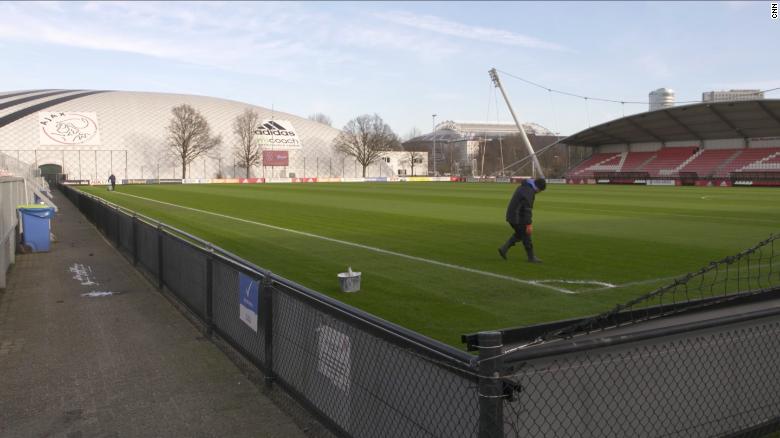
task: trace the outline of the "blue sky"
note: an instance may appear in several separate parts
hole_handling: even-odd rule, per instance
[[[440,120],[511,121],[503,103],[496,100],[487,72],[492,67],[558,89],[596,97],[646,101],[648,92],[661,86],[675,89],[679,100],[700,100],[702,91],[715,89],[780,87],[780,20],[770,20],[770,2],[606,2],[602,3],[460,2],[153,3],[149,2],[46,3],[0,2],[0,89],[79,88],[188,93],[232,99],[306,116],[315,112],[326,113],[338,128],[357,115],[377,112],[402,136],[414,127],[429,132],[433,112]],[[646,105],[604,104],[554,95],[503,75],[510,98],[523,121],[534,121],[565,135],[625,114],[646,110]],[[780,98],[778,91],[767,96]]]

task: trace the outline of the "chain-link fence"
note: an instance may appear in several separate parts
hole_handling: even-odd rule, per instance
[[[774,235],[735,255],[711,262],[697,271],[692,272],[675,279],[670,283],[622,304],[617,305],[611,310],[603,313],[551,331],[540,336],[537,341],[571,337],[579,334],[629,324],[633,324],[682,312],[689,312],[698,308],[711,306],[780,288],[780,235]]]
[[[212,330],[263,371],[267,379],[285,389],[333,431],[342,436],[365,437],[430,436],[442,437],[599,436],[757,436],[780,428],[780,369],[773,363],[780,352],[780,306],[773,301],[780,293],[773,237],[733,257],[716,262],[643,298],[626,311],[555,325],[534,335],[530,344],[511,348],[502,332],[481,332],[469,341],[479,352],[478,358],[382,320],[275,275],[191,235],[127,211],[66,186],[65,193],[112,242],[150,278],[177,297]],[[241,305],[254,284],[259,296],[254,323],[242,314]],[[695,280],[702,291],[711,289],[712,295],[695,297],[691,293]],[[672,302],[646,306],[661,295]],[[714,315],[690,312],[715,309]],[[593,326],[593,321],[611,321],[608,325]],[[627,319],[632,310],[640,312]]]
[[[67,196],[120,250],[155,282],[178,298],[214,332],[223,338],[264,372],[267,377],[290,393],[336,433],[356,437],[397,437],[402,436],[473,437],[477,432],[479,400],[475,390],[477,379],[471,368],[472,357],[467,353],[416,334],[277,276],[191,235],[126,211],[68,187],[62,187]],[[242,316],[243,292],[247,279],[257,287],[259,301],[254,326]]]
[[[774,362],[780,350],[780,312],[773,310],[707,324],[690,324],[683,328],[659,330],[655,333],[629,332],[596,338],[580,340],[580,344],[562,343],[541,350],[527,349],[484,358],[501,369],[501,378],[491,381],[500,397],[492,421],[492,436],[523,437],[527,436],[638,437],[676,436],[680,437],[757,436],[777,428],[780,417],[780,371]]]
[[[21,162],[33,163],[36,169],[40,166],[59,166],[50,173],[63,175],[63,180],[105,182],[112,173],[120,180],[171,179],[182,179],[182,164],[163,146],[156,148],[148,148],[140,151],[121,149],[58,149],[52,148],[30,149],[3,149],[1,153]],[[283,152],[283,158],[252,166],[248,174],[250,178],[359,178],[363,176],[363,166],[353,157],[334,152],[292,150]],[[186,168],[186,179],[247,178],[247,171],[235,157],[207,154],[193,160]],[[405,162],[401,152],[390,152],[387,159],[380,159],[366,167],[366,177],[373,178],[399,176],[398,170],[403,169],[405,173],[410,164]],[[423,165],[417,165],[417,175],[428,175]]]
[[[780,254],[775,247],[780,236],[772,236],[736,255],[719,260],[603,314],[575,321],[464,336],[469,343],[480,350],[481,376],[495,370],[497,378],[481,379],[481,395],[494,405],[479,423],[489,430],[486,436],[586,436],[590,437],[657,436],[761,436],[780,427],[780,369],[773,363],[780,352]]]

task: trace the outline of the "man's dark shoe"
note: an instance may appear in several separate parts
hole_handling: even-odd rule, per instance
[[[505,260],[507,260],[506,254],[506,250],[505,250],[502,248],[498,248],[498,252],[501,257]]]
[[[542,260],[537,258],[538,257],[532,256],[528,258],[528,262],[531,263],[542,263]]]

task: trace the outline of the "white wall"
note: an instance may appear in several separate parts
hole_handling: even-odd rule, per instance
[[[752,148],[779,147],[780,147],[780,137],[764,137],[762,138],[749,138],[749,147]]]
[[[662,145],[660,142],[644,142],[642,143],[634,143],[630,145],[630,152],[652,152],[661,149]]]
[[[385,162],[392,171],[392,176],[427,176],[428,168],[428,152],[416,152],[416,156],[422,161],[414,164],[414,175],[412,175],[412,167],[410,161],[410,156],[409,152],[401,151],[391,151],[384,154],[385,159],[386,158],[390,160]],[[403,171],[399,174],[399,170]]]
[[[596,153],[615,153],[626,152],[628,149],[626,144],[607,144],[599,147]]]
[[[704,140],[704,149],[736,149],[744,147],[744,139],[740,138],[735,138],[733,139],[726,139]]]
[[[690,140],[686,141],[671,141],[666,143],[666,147],[670,148],[675,147],[701,147],[702,143],[698,141],[694,140]]]

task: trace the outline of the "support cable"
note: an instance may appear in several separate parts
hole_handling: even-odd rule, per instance
[[[496,69],[498,72],[531,85],[548,91],[552,93],[557,93],[562,95],[589,100],[625,104],[639,104],[646,105],[651,102],[645,101],[619,100],[616,99],[587,96],[555,89],[529,80],[502,70]],[[764,93],[764,94],[780,90],[780,86],[775,88],[761,90],[755,93],[757,95]],[[678,101],[674,103],[678,104],[701,103],[701,100],[691,100],[687,101]]]

